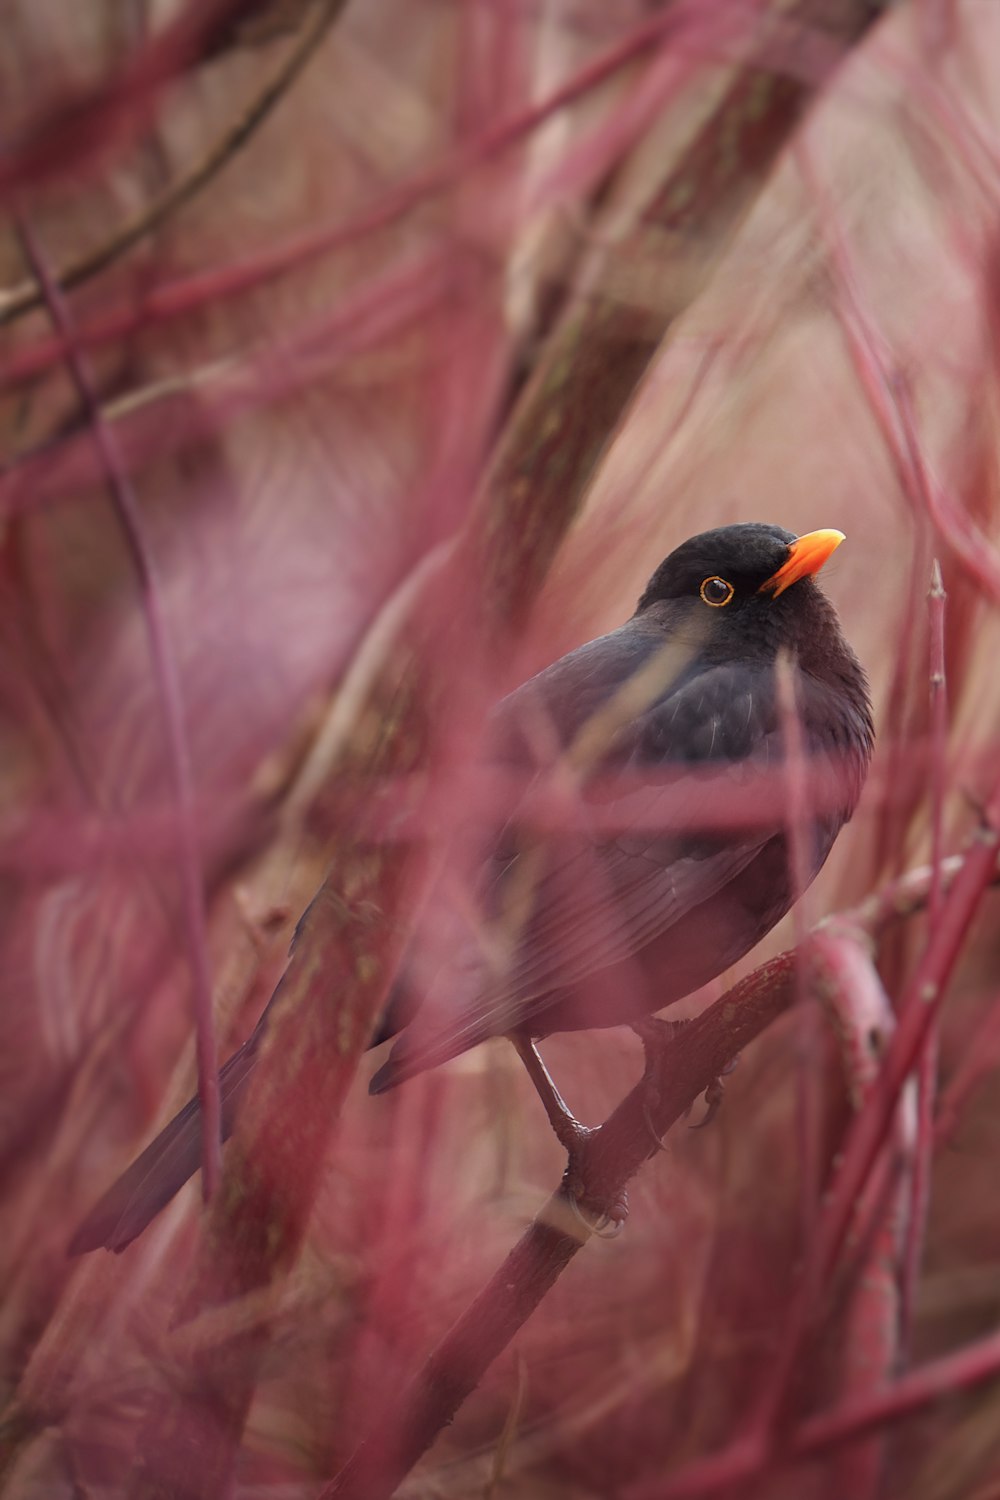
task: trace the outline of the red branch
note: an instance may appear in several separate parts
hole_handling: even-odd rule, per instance
[[[836,311],[859,379],[894,464],[902,491],[918,516],[925,516],[979,590],[995,603],[1000,602],[1000,555],[966,511],[944,492],[929,468],[920,442],[910,393],[881,333],[865,305],[836,211],[805,147],[800,142],[797,151],[801,174],[813,197],[837,282]]]
[[[1000,813],[1000,780],[986,809],[984,826],[976,834],[943,903],[940,917],[899,1007],[900,1021],[877,1080],[862,1108],[849,1127],[842,1148],[840,1165],[831,1187],[786,1324],[772,1382],[763,1399],[751,1438],[727,1448],[713,1459],[691,1468],[700,1476],[697,1491],[687,1489],[687,1475],[679,1476],[677,1494],[708,1492],[734,1482],[733,1463],[758,1467],[768,1464],[779,1447],[780,1426],[804,1344],[810,1333],[815,1309],[820,1306],[838,1262],[859,1201],[886,1140],[901,1093],[933,1023],[966,934],[987,887],[996,879]],[[928,898],[933,877],[929,875],[923,898]],[[862,932],[872,931],[866,921]]]
[[[323,1491],[321,1500],[382,1500],[390,1495],[464,1401],[589,1237],[579,1215],[573,1212],[565,1179],[484,1289],[447,1334],[377,1431],[364,1440],[332,1484]],[[784,954],[754,972],[683,1029],[672,1046],[670,1075],[660,1083],[659,1096],[653,1105],[643,1084],[637,1085],[592,1137],[578,1173],[588,1214],[596,1224],[618,1204],[628,1181],[658,1148],[650,1132],[665,1133],[743,1048],[794,1001],[793,954]]]
[[[929,897],[929,921],[932,931],[940,917],[941,898],[939,871],[943,852],[944,803],[947,791],[947,761],[948,709],[946,687],[945,622],[946,597],[939,561],[934,559],[928,601],[929,625],[929,677],[932,753],[929,794],[931,805],[931,864],[935,874]],[[902,1325],[905,1343],[909,1340],[929,1208],[932,1162],[935,1145],[935,1101],[938,1067],[938,1029],[935,1023],[928,1032],[919,1062],[917,1134],[903,1281]]]
[[[480,1294],[449,1331],[375,1432],[365,1439],[319,1500],[385,1500],[419,1459],[586,1242],[587,1232],[571,1208],[565,1180]],[[744,1048],[794,1002],[794,956],[788,952],[770,961],[738,984],[676,1036],[655,1100],[640,1083],[593,1135],[575,1177],[595,1224],[619,1202],[627,1182],[656,1150],[649,1126],[662,1136]],[[926,868],[909,873],[839,920],[850,931],[876,937],[892,922],[925,906],[933,875]],[[983,876],[981,843],[968,856],[947,861],[941,873],[952,904],[964,910]],[[758,1440],[752,1451],[745,1443],[708,1462],[731,1480],[737,1460],[747,1470],[766,1460],[767,1448]],[[985,879],[997,878],[994,844]],[[872,1096],[881,1100],[883,1085],[879,1081]]]
[[[77,330],[77,344],[92,347],[115,341],[139,327],[161,322],[259,287],[304,264],[391,226],[423,201],[441,193],[527,137],[553,115],[568,107],[670,36],[675,46],[685,31],[700,33],[696,20],[673,7],[638,26],[540,102],[512,114],[465,143],[456,146],[394,188],[356,217],[297,236],[234,264],[213,268],[163,285],[145,295],[138,307],[119,307]],[[0,389],[8,388],[39,374],[66,356],[65,342],[62,336],[30,345],[11,358],[0,376]]]
[[[200,391],[195,411],[185,396],[153,401],[115,418],[116,443],[125,465],[133,470],[218,432],[221,426],[268,403],[284,400],[335,370],[347,359],[402,335],[415,324],[429,319],[448,286],[453,296],[463,270],[450,243],[433,253],[401,261],[342,297],[331,314],[246,353],[237,364]],[[47,444],[13,462],[0,477],[0,516],[9,517],[41,508],[57,495],[62,501],[85,492],[98,479],[85,441],[90,434],[72,434],[60,440],[55,448]],[[172,417],[184,401],[183,419]]]
[[[139,509],[109,425],[104,418],[90,369],[74,338],[74,328],[67,304],[50,273],[45,255],[28,223],[22,219],[18,225],[27,259],[41,287],[49,312],[66,352],[66,362],[91,429],[109,485],[113,503],[139,582],[153,668],[161,703],[176,802],[184,915],[192,971],[197,1048],[199,1098],[204,1126],[202,1133],[202,1184],[206,1202],[217,1187],[221,1170],[221,1111],[218,1076],[218,1056],[212,1016],[212,989],[204,905],[204,887],[195,817],[195,800],[180,681],[164,615],[156,569],[145,542]]]
[[[136,53],[117,74],[99,86],[60,100],[46,100],[37,113],[37,123],[23,130],[0,154],[0,199],[27,187],[35,188],[48,178],[69,176],[94,157],[108,152],[121,138],[152,117],[162,89],[191,65],[224,45],[236,19],[260,7],[263,0],[193,0],[174,21]]]
[[[781,1454],[789,1460],[810,1458],[906,1418],[938,1402],[997,1378],[1000,1373],[1000,1330],[949,1355],[933,1360],[879,1391],[845,1401],[803,1422],[790,1436]],[[666,1481],[634,1487],[628,1491],[628,1500],[690,1500],[757,1477],[770,1456],[753,1441],[746,1440]]]
[[[91,348],[118,340],[142,327],[162,322],[259,287],[311,261],[391,226],[425,200],[443,193],[532,134],[552,116],[569,107],[646,54],[669,44],[672,53],[727,60],[746,42],[760,18],[757,0],[729,0],[726,5],[706,7],[697,0],[674,4],[636,27],[542,100],[504,118],[415,173],[354,218],[294,237],[242,261],[178,279],[149,291],[136,306],[119,307],[80,327],[75,335],[80,346]],[[801,27],[784,31],[772,20],[767,36],[778,68],[812,82],[827,75],[844,50],[836,41]],[[62,338],[34,342],[11,356],[0,373],[0,390],[11,388],[40,374],[66,357]],[[664,77],[659,107],[686,82],[686,71],[677,68]],[[627,98],[622,110],[636,132],[642,124]],[[546,182],[548,196],[565,187],[567,171],[564,167],[558,181]]]

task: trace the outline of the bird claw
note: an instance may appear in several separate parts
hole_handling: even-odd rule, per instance
[[[589,1236],[612,1240],[620,1234],[628,1214],[628,1199],[624,1189],[609,1203],[594,1204],[588,1196],[586,1184],[585,1160],[591,1140],[598,1134],[597,1130],[577,1124],[572,1140],[563,1142],[567,1145],[568,1159],[563,1180],[564,1194],[573,1216]],[[597,1216],[591,1216],[586,1210],[592,1206]]]
[[[643,1120],[654,1143],[654,1152],[665,1149],[661,1134],[656,1130],[652,1117],[652,1111],[658,1103],[661,1095],[661,1085],[665,1058],[669,1057],[670,1050],[678,1032],[689,1024],[689,1019],[665,1020],[655,1016],[648,1016],[630,1024],[631,1028],[642,1042],[645,1056],[645,1063],[643,1076],[644,1094],[642,1105]]]
[[[704,1092],[706,1110],[702,1119],[687,1128],[694,1130],[703,1130],[714,1121],[721,1107],[724,1095],[724,1088],[721,1078],[716,1078]]]
[[[607,1240],[616,1239],[624,1227],[628,1212],[627,1195],[624,1190],[611,1208],[603,1211],[597,1220],[592,1220],[585,1215],[581,1201],[570,1192],[567,1196],[567,1201],[574,1216],[588,1235]]]
[[[688,1127],[693,1130],[701,1130],[710,1125],[718,1115],[724,1098],[724,1086],[723,1079],[731,1074],[735,1069],[739,1060],[738,1054],[708,1086],[704,1093],[706,1111],[702,1119],[693,1125]]]
[[[641,1039],[645,1053],[644,1094],[642,1105],[643,1118],[657,1150],[664,1150],[664,1143],[653,1122],[652,1113],[659,1101],[663,1076],[673,1043],[681,1029],[690,1024],[690,1019],[664,1020],[652,1015],[631,1024],[631,1028]],[[724,1095],[723,1079],[733,1072],[738,1062],[737,1055],[705,1090],[706,1112],[702,1119],[690,1129],[702,1129],[711,1124],[718,1114]]]

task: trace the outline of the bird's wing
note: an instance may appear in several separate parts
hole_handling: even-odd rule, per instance
[[[642,949],[734,878],[784,825],[780,809],[756,823],[753,812],[767,768],[780,760],[782,736],[768,674],[722,665],[685,682],[632,719],[595,769],[595,793],[585,793],[580,806],[584,826],[567,835],[547,837],[539,852],[529,917],[497,998],[502,1005],[532,1003]],[[512,851],[509,841],[520,836],[513,828],[493,860],[491,904],[495,910],[538,846],[537,840]],[[744,826],[717,826],[716,808],[724,798],[745,809]],[[588,811],[600,815],[600,822],[602,828],[586,826]]]
[[[543,1032],[545,1003],[594,974],[640,951],[737,876],[784,824],[783,813],[741,828],[719,828],[714,811],[721,795],[744,797],[751,812],[767,768],[781,759],[781,728],[770,674],[740,665],[718,666],[678,684],[625,724],[592,772],[595,792],[581,803],[583,827],[538,838],[511,818],[486,868],[484,904],[494,931],[484,949],[508,953],[471,1003],[447,1017],[435,1006],[402,1040],[377,1087],[386,1087],[519,1024],[528,1012]],[[506,913],[527,911],[518,931],[503,942]],[[683,798],[683,829],[670,824],[680,788]],[[601,828],[587,826],[588,807],[600,816]]]

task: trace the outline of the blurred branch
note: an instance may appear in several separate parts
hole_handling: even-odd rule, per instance
[[[1000,997],[994,997],[983,1021],[971,1034],[963,1060],[952,1075],[947,1087],[942,1093],[935,1124],[935,1144],[940,1146],[950,1142],[961,1120],[963,1108],[970,1096],[982,1080],[1000,1065]]]
[[[68,369],[90,426],[104,468],[114,507],[139,582],[152,662],[162,710],[177,809],[179,865],[184,917],[192,971],[198,1059],[198,1091],[204,1125],[202,1136],[203,1194],[210,1199],[219,1181],[221,1169],[221,1117],[217,1050],[212,1015],[212,988],[204,903],[204,885],[195,820],[195,798],[180,682],[164,614],[156,570],[145,541],[138,506],[111,429],[104,416],[89,366],[75,342],[75,329],[60,290],[52,276],[41,247],[26,219],[17,223],[27,259],[34,272],[51,317],[65,345]]]
[[[396,937],[393,921],[405,877],[400,858],[346,844],[338,849],[335,868],[297,926],[288,967],[275,992],[256,1067],[227,1149],[226,1185],[214,1202],[193,1276],[181,1295],[174,1323],[193,1327],[196,1334],[177,1362],[182,1372],[170,1396],[148,1408],[136,1449],[141,1458],[128,1489],[129,1500],[195,1500],[227,1492],[263,1356],[272,1338],[274,1313],[299,1250],[326,1162],[329,1141],[391,975]],[[244,1298],[258,1315],[251,1323],[232,1315]]]
[[[200,193],[246,143],[294,84],[344,6],[347,0],[318,0],[302,29],[302,34],[276,71],[245,109],[192,167],[98,245],[53,271],[53,280],[65,291],[100,273]],[[10,289],[0,289],[0,327],[45,302],[36,281],[27,281]]]
[[[904,1252],[910,1247],[916,1089],[913,1079],[901,1095],[877,1161],[854,1206],[849,1241],[851,1249],[826,1305],[812,1308],[812,1326],[826,1335],[803,1353],[804,1371],[833,1362],[833,1381],[823,1384],[823,1406],[881,1391],[900,1367],[901,1313]],[[857,940],[857,929],[836,919],[811,937],[805,950],[808,983],[829,1021],[842,1053],[842,1071],[850,1110],[856,1115],[879,1082],[879,1066],[896,1023],[893,1010],[869,948]],[[833,1492],[861,1500],[879,1495],[886,1447],[877,1433],[865,1443],[856,1443],[831,1457],[830,1480]],[[783,1412],[774,1408],[773,1459],[779,1463],[789,1439]],[[931,867],[931,894],[941,874]],[[827,1181],[837,1169],[834,1155]]]
[[[904,1341],[909,1344],[929,1210],[932,1162],[935,1145],[935,1110],[939,1053],[938,1024],[929,1029],[920,1057],[918,1072],[918,1118],[903,1283],[902,1322]],[[929,630],[929,686],[932,750],[930,786],[932,867],[937,873],[943,855],[944,807],[947,791],[948,704],[947,697],[945,631],[946,597],[939,560],[933,559],[928,600]],[[930,892],[928,909],[931,928],[935,927],[940,917],[941,899],[940,881],[937,876]]]
[[[220,361],[197,372],[151,386],[101,407],[106,421],[113,425],[118,447],[128,468],[150,463],[210,438],[222,425],[294,394],[340,369],[351,357],[388,347],[392,338],[404,339],[410,330],[434,314],[445,287],[454,288],[461,269],[449,247],[400,260],[339,299],[329,315],[247,350],[240,358]],[[0,468],[0,515],[7,518],[46,506],[55,496],[77,495],[101,478],[88,448],[88,433],[73,430]],[[196,384],[198,400],[190,401],[191,387]]]
[[[488,1284],[451,1329],[375,1433],[365,1438],[335,1480],[322,1493],[321,1500],[379,1500],[388,1496],[434,1440],[586,1242],[586,1231],[570,1204],[566,1178]],[[787,952],[761,966],[678,1033],[654,1098],[640,1082],[591,1138],[574,1175],[579,1194],[595,1224],[619,1203],[629,1180],[657,1150],[650,1131],[662,1136],[725,1070],[728,1063],[794,1002],[796,954]],[[925,905],[937,875],[929,867],[913,871],[864,905],[835,919],[840,928],[855,935],[880,933],[890,921],[911,916]],[[963,874],[967,884],[982,877],[980,845],[969,854],[948,863],[941,882],[964,897]],[[988,878],[998,880],[995,843]]]
[[[969,515],[941,486],[932,473],[920,441],[912,400],[906,380],[865,302],[850,257],[846,236],[830,194],[818,174],[805,144],[799,141],[797,151],[800,173],[816,204],[817,215],[836,282],[835,308],[857,376],[896,470],[900,488],[916,516],[926,518],[978,589],[994,603],[1000,602],[1000,553]]]
[[[500,121],[407,178],[355,218],[313,230],[232,265],[218,267],[169,282],[144,295],[138,308],[124,305],[77,329],[77,342],[90,348],[114,341],[144,327],[255,289],[302,265],[391,226],[425,200],[442,193],[528,136],[549,118],[585,96],[638,59],[683,31],[674,13],[670,9],[635,28],[538,103],[531,105]],[[30,344],[7,361],[0,375],[0,389],[7,389],[39,374],[64,357],[62,341],[57,338]]]
[[[928,595],[929,629],[929,692],[931,707],[932,766],[931,775],[932,829],[931,858],[933,870],[938,873],[943,855],[944,805],[947,789],[948,706],[946,668],[945,627],[947,598],[939,560],[935,558],[932,565],[931,584]],[[936,923],[940,913],[941,891],[937,877],[930,893],[929,912],[931,923]]]
[[[331,1485],[322,1492],[321,1500],[379,1500],[389,1496],[478,1383],[488,1367],[511,1340],[588,1238],[579,1214],[572,1212],[566,1178],[484,1289],[448,1333],[375,1433],[365,1439]],[[650,1131],[664,1135],[744,1047],[792,1003],[794,955],[788,952],[757,970],[679,1032],[655,1103],[640,1082],[591,1138],[576,1173],[588,1211],[597,1222],[619,1203],[627,1182],[659,1148]]]
[[[812,1458],[925,1410],[936,1403],[952,1400],[958,1393],[996,1379],[1000,1371],[1000,1330],[949,1355],[932,1360],[888,1386],[845,1401],[805,1421],[790,1434],[782,1456],[789,1460]],[[769,1457],[751,1441],[742,1441],[727,1449],[725,1453],[687,1468],[680,1475],[652,1485],[644,1484],[629,1490],[629,1500],[689,1500],[758,1478]]]
[[[847,1149],[835,1200],[830,1206],[828,1254],[834,1254],[843,1230],[843,1221],[851,1190],[862,1183],[872,1148],[941,1005],[950,978],[969,927],[987,887],[996,880],[997,849],[1000,844],[1000,783],[996,785],[984,810],[983,821],[973,836],[970,848],[946,893],[943,889],[939,921],[931,928],[927,945],[898,1008],[900,1025],[883,1067],[882,1085],[867,1119],[863,1117]],[[926,899],[930,899],[940,877],[935,871]]]
[[[230,44],[234,23],[259,10],[268,0],[191,0],[178,16],[142,47],[106,82],[79,92],[42,101],[35,120],[0,151],[0,200],[26,188],[34,189],[49,178],[65,176],[95,156],[105,153],[122,137],[131,136],[155,112],[163,88],[191,66]]]
[[[504,607],[521,611],[547,569],[604,449],[658,346],[678,318],[702,290],[765,183],[772,164],[789,139],[806,107],[847,49],[862,36],[881,8],[870,0],[848,0],[832,7],[824,0],[799,0],[791,5],[764,5],[721,96],[666,170],[657,154],[640,201],[631,205],[631,224],[624,230],[621,206],[614,202],[593,231],[595,248],[580,270],[571,298],[532,371],[531,379],[505,431],[486,496],[487,509],[519,518],[520,545],[507,551],[489,551],[484,558],[486,574]],[[643,301],[623,295],[621,266],[648,255],[654,242],[657,297]],[[797,76],[788,54],[819,36],[835,43]],[[702,91],[710,99],[718,85],[707,79]]]
[[[846,1133],[840,1153],[840,1163],[824,1204],[814,1239],[787,1315],[773,1377],[754,1426],[751,1446],[762,1464],[770,1461],[794,1386],[795,1375],[816,1311],[827,1292],[853,1222],[857,1201],[866,1190],[874,1167],[887,1142],[899,1099],[936,1017],[970,925],[988,886],[997,880],[997,852],[1000,845],[1000,779],[986,804],[982,826],[978,829],[942,905],[941,913],[897,1009],[899,1023],[888,1049],[878,1079]],[[940,875],[931,869],[924,884],[923,901],[927,901]],[[850,936],[854,922],[838,919],[836,924]],[[725,1474],[725,1453],[717,1458],[720,1473]]]

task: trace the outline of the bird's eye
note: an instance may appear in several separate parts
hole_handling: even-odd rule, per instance
[[[721,607],[726,605],[732,600],[735,591],[731,583],[717,576],[711,576],[702,582],[699,590],[702,601],[713,607]]]

